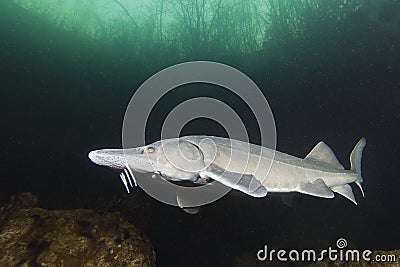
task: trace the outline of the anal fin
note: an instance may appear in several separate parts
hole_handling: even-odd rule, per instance
[[[352,190],[351,186],[347,184],[343,184],[345,185],[340,185],[332,187],[331,186],[332,191],[333,191],[345,197],[350,200],[356,205],[357,205],[357,203],[355,199],[355,197]]]

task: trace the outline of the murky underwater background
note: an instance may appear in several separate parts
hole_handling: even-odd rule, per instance
[[[118,27],[98,19],[114,16],[77,14],[77,18],[93,18],[89,21],[77,20],[71,22],[47,11],[39,5],[3,0],[0,4],[0,87],[2,116],[0,136],[2,141],[0,188],[2,199],[19,192],[31,192],[39,196],[41,207],[54,209],[87,208],[111,209],[121,212],[130,222],[141,225],[150,238],[156,252],[157,266],[257,266],[256,253],[264,244],[277,249],[324,248],[334,245],[338,238],[346,238],[350,247],[386,250],[400,248],[399,207],[399,191],[400,78],[400,2],[395,0],[375,1],[226,1],[225,5],[219,1],[151,1],[155,14],[179,14],[164,19],[166,26],[162,29],[160,16],[141,15],[136,7],[127,19],[126,10],[120,12],[125,19]],[[303,158],[319,140],[323,140],[333,149],[341,163],[348,169],[351,149],[361,136],[367,137],[367,146],[363,155],[362,165],[366,198],[354,186],[358,207],[339,195],[329,200],[291,193],[291,204],[284,203],[279,194],[269,194],[264,200],[230,195],[202,209],[198,215],[193,216],[154,200],[139,188],[127,196],[116,172],[92,164],[87,157],[88,151],[101,148],[121,147],[121,127],[126,106],[136,89],[150,76],[168,66],[191,60],[209,60],[224,63],[241,70],[256,82],[268,100],[274,114],[277,128],[278,150]],[[202,85],[191,85],[178,88],[163,98],[152,113],[147,131],[149,143],[158,140],[162,123],[169,111],[182,101],[199,96],[214,97],[232,106],[246,122],[251,141],[260,142],[256,122],[249,109],[238,97],[221,88]],[[181,134],[226,135],[221,126],[208,120],[202,119],[189,123]],[[195,17],[199,10],[206,12],[203,18]],[[160,10],[162,3],[169,3],[168,9]]]

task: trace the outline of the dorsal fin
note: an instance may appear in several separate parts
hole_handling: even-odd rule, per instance
[[[344,167],[340,164],[331,148],[322,141],[321,141],[313,148],[305,158],[305,159],[309,159],[318,161],[326,163],[332,166],[337,168],[344,169]]]

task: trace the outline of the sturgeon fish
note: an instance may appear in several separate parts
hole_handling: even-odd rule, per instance
[[[334,193],[338,193],[357,205],[350,183],[355,183],[359,188],[364,198],[364,192],[362,186],[361,165],[362,153],[366,143],[366,138],[361,138],[353,149],[350,155],[351,168],[347,170],[340,164],[330,147],[321,141],[313,148],[305,158],[300,158],[268,148],[245,142],[226,138],[211,136],[186,136],[181,138],[164,139],[142,147],[125,149],[104,149],[92,151],[88,155],[91,161],[96,164],[120,170],[120,177],[128,192],[136,183],[133,172],[158,174],[164,179],[170,181],[184,181],[196,184],[206,184],[212,181],[216,181],[224,185],[254,197],[264,197],[269,192],[297,192],[321,198],[334,198]]]

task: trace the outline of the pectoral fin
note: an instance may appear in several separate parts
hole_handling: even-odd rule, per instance
[[[266,196],[267,192],[266,188],[265,188],[255,176],[251,174],[246,174],[230,172],[220,167],[215,165],[211,165],[208,169],[202,172],[201,175],[205,175],[227,186],[240,191],[254,197],[262,197]]]
[[[325,198],[333,198],[334,194],[330,188],[326,185],[322,179],[317,179],[313,182],[301,183],[298,192],[299,192],[310,195]]]
[[[176,198],[178,206],[184,211],[189,214],[194,215],[199,213],[200,207],[187,207],[185,203],[187,203],[186,202],[182,196],[178,193],[177,194]]]

